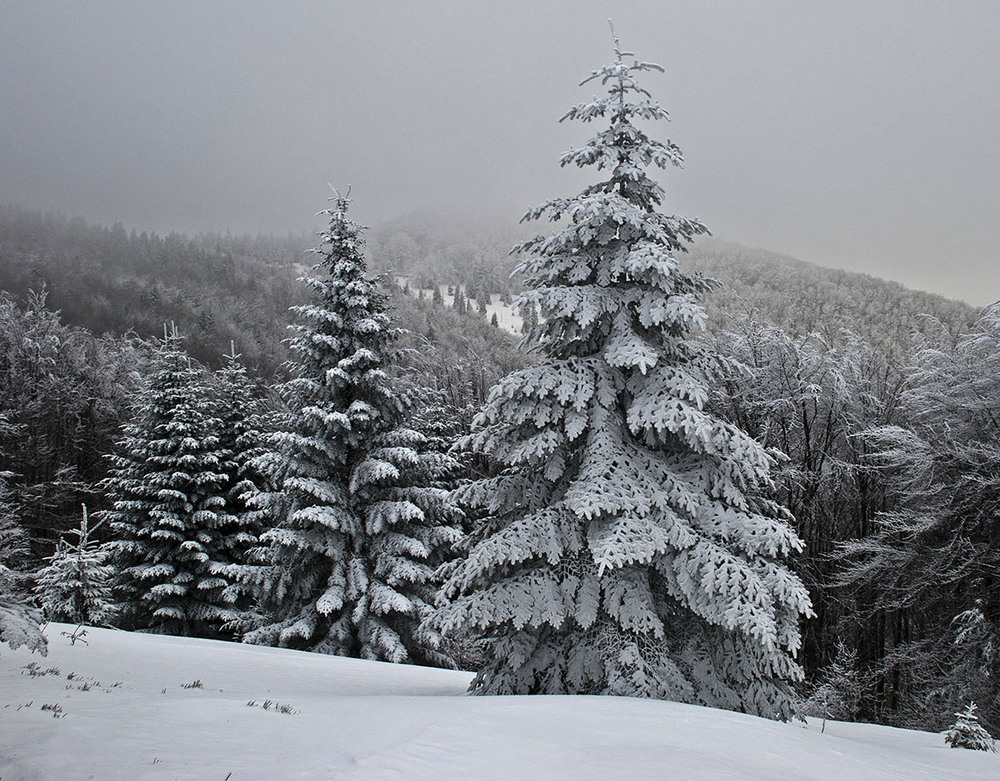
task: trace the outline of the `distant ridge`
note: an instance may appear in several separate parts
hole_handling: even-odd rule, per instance
[[[28,290],[46,286],[49,306],[62,311],[63,321],[98,333],[134,331],[143,337],[161,334],[163,322],[176,322],[192,355],[216,365],[233,340],[251,367],[266,376],[275,373],[285,358],[284,346],[289,306],[299,302],[304,292],[295,280],[310,263],[309,248],[315,237],[234,236],[215,233],[189,237],[175,233],[165,237],[89,224],[82,219],[11,206],[0,206],[0,288],[22,301]],[[934,328],[924,315],[939,319],[952,334],[966,330],[978,312],[973,306],[863,274],[821,267],[789,256],[710,238],[693,246],[679,261],[723,283],[723,287],[705,298],[709,330],[723,330],[746,314],[795,334],[815,333],[836,342],[844,328],[853,329],[877,349],[896,357],[905,355],[915,332]],[[509,275],[519,259],[508,254],[511,244],[526,233],[522,226],[496,230],[413,215],[375,227],[367,235],[373,273],[388,269],[411,278],[415,287],[460,286],[467,298],[489,294],[492,302],[517,294],[520,280]],[[438,342],[467,342],[481,354],[510,350],[506,345],[489,345],[489,333],[451,315],[427,323],[427,312],[399,302],[400,324],[418,333],[434,331]]]
[[[928,333],[933,327],[925,315],[939,320],[952,334],[967,330],[980,310],[964,302],[908,288],[897,282],[884,280],[867,274],[823,267],[789,256],[717,239],[709,239],[698,243],[679,261],[723,283],[723,287],[705,298],[710,330],[725,328],[737,318],[748,314],[797,335],[813,332],[834,341],[844,329],[854,330],[874,347],[895,355],[906,352],[915,332]]]

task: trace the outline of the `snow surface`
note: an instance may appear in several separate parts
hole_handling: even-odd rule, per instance
[[[1000,755],[948,748],[941,735],[876,726],[828,722],[823,735],[818,722],[785,724],[734,713],[662,701],[580,696],[466,697],[470,674],[210,641],[89,629],[83,642],[70,643],[67,625],[48,625],[49,656],[0,647],[0,780],[13,781],[47,779],[184,779],[244,781],[248,779],[690,779],[968,781],[1000,779]],[[39,671],[59,670],[33,677],[26,668],[33,662]],[[58,717],[42,705],[60,705]]]

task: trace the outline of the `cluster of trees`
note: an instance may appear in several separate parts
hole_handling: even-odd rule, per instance
[[[615,62],[591,75],[608,88],[605,96],[570,109],[567,118],[604,124],[587,144],[564,154],[563,163],[595,167],[605,176],[574,197],[551,200],[526,215],[557,224],[555,233],[521,242],[517,306],[538,316],[526,322],[527,357],[487,321],[403,291],[368,272],[363,232],[347,215],[349,200],[337,193],[298,304],[285,367],[276,380],[247,370],[234,348],[220,361],[200,363],[173,330],[155,341],[66,327],[38,295],[21,308],[10,295],[0,299],[0,362],[0,640],[37,645],[29,589],[50,618],[269,644],[390,661],[475,667],[474,690],[486,693],[606,693],[673,698],[786,719],[797,706],[834,717],[939,729],[974,699],[986,728],[1000,729],[1000,695],[995,676],[1000,636],[999,422],[1000,307],[974,319],[964,307],[908,295],[889,300],[884,317],[926,304],[930,311],[911,350],[903,351],[899,330],[859,319],[860,332],[845,328],[837,302],[793,327],[765,318],[765,307],[729,305],[730,315],[702,333],[716,282],[677,261],[689,242],[708,231],[699,221],[659,212],[665,193],[645,169],[680,164],[679,148],[650,138],[634,120],[662,120],[667,114],[635,80],[657,66],[631,60],[616,44]],[[420,247],[401,233],[375,244],[373,255],[402,258]],[[479,295],[501,295],[502,288],[480,255]],[[760,299],[775,295],[758,266]],[[84,501],[99,523],[78,522]]]

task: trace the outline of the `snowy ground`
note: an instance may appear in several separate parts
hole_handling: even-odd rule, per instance
[[[52,624],[47,631],[51,650],[46,658],[0,647],[0,780],[5,781],[44,779],[195,779],[211,781],[261,779],[653,779],[852,780],[948,781],[1000,779],[1000,755],[947,748],[941,735],[865,725],[828,723],[822,735],[819,724],[777,723],[737,714],[665,702],[602,697],[467,697],[468,673],[374,663],[266,648],[90,629],[83,643],[70,644],[64,625]]]

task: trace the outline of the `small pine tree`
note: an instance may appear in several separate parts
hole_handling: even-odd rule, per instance
[[[491,326],[495,328],[499,328],[498,318],[496,313],[494,312],[491,318],[490,322]]]
[[[955,722],[945,735],[945,741],[953,748],[965,748],[992,752],[996,752],[995,741],[985,728],[979,723],[978,718],[975,714],[977,707],[975,703],[970,703],[964,710],[955,714],[956,718]]]
[[[110,625],[115,612],[111,592],[113,569],[106,562],[108,551],[92,538],[89,526],[87,508],[84,504],[80,529],[69,532],[76,535],[77,540],[73,543],[63,535],[46,566],[37,573],[34,591],[47,620],[99,626]]]
[[[467,311],[467,305],[465,296],[460,285],[455,287],[453,302],[453,308],[457,314],[465,314]]]
[[[445,548],[461,536],[456,528],[460,516],[444,487],[435,484],[438,475],[452,467],[449,456],[427,452],[425,436],[399,426],[409,403],[391,384],[384,368],[395,360],[398,331],[391,326],[387,299],[367,273],[360,227],[347,217],[349,198],[336,194],[334,207],[324,212],[331,220],[316,251],[319,276],[302,279],[313,291],[314,302],[294,309],[299,321],[290,340],[292,378],[278,389],[287,410],[257,464],[273,480],[274,490],[258,492],[249,502],[276,520],[276,525],[262,535],[267,563],[246,569],[244,576],[257,598],[260,611],[258,626],[244,636],[246,642],[293,647],[327,653],[396,662],[413,661],[447,664],[447,658],[438,651],[442,638],[422,622],[431,613],[436,585],[431,578]]]
[[[268,486],[267,478],[255,469],[255,461],[264,451],[261,426],[271,412],[266,408],[255,385],[235,349],[235,344],[231,343],[230,353],[223,355],[225,363],[222,368],[214,373],[213,401],[216,406],[215,413],[220,422],[219,445],[231,454],[224,492],[228,511],[241,521],[233,529],[235,537],[229,541],[229,546],[242,551],[249,550],[259,543],[259,535],[270,522],[259,510],[248,505],[246,499]],[[240,562],[236,560],[233,572],[227,572],[227,578],[232,582],[230,595],[236,604],[244,602],[236,576]]]
[[[803,705],[801,711],[802,715],[844,721],[853,721],[857,716],[861,701],[863,688],[860,674],[857,668],[858,658],[856,650],[850,649],[842,642],[838,642],[836,655],[832,662],[822,670],[819,683]]]
[[[483,316],[487,315],[490,297],[485,288],[481,288],[477,296],[477,313]]]

